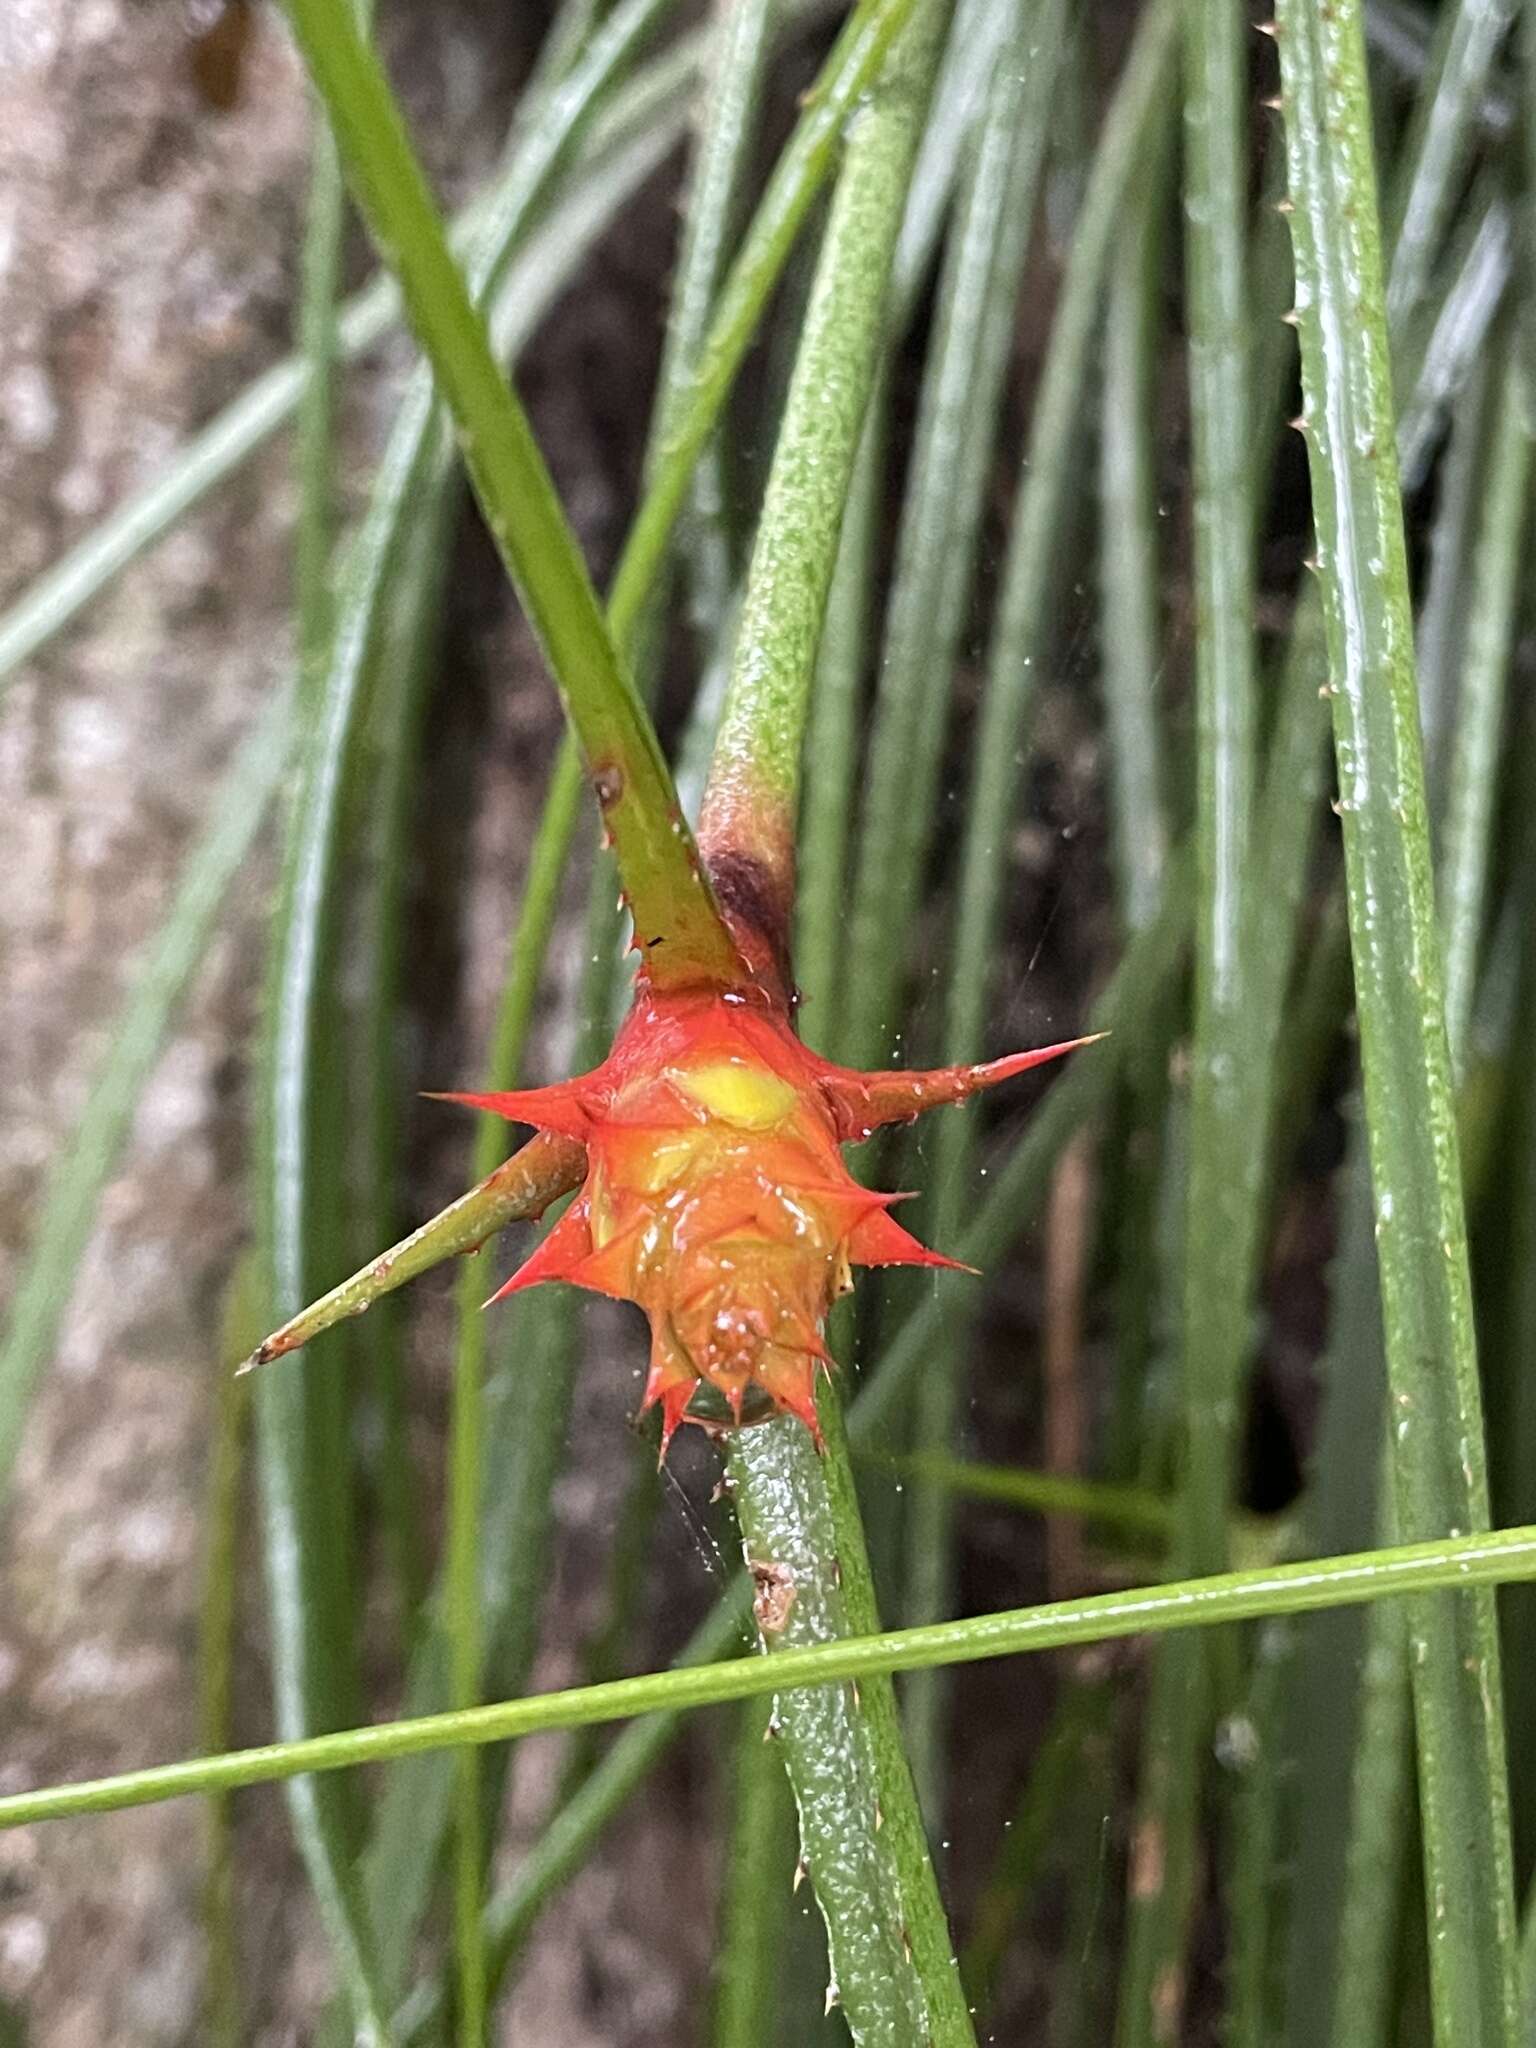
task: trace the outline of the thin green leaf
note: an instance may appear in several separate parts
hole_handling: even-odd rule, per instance
[[[1515,629],[1517,593],[1531,464],[1531,442],[1523,359],[1513,334],[1503,352],[1490,428],[1490,466],[1483,498],[1459,671],[1459,696],[1439,869],[1440,915],[1444,933],[1447,1024],[1453,1068],[1459,1073],[1464,1063],[1485,923],[1494,803],[1504,723],[1503,711]]]
[[[1486,467],[1492,379],[1487,363],[1481,363],[1451,413],[1448,444],[1440,472],[1435,519],[1429,535],[1427,572],[1416,629],[1420,719],[1432,823],[1443,824],[1448,752],[1453,729],[1479,503]]]
[[[1111,249],[1137,166],[1156,137],[1159,107],[1173,66],[1176,22],[1173,10],[1158,1],[1142,16],[1089,172],[1031,420],[990,647],[966,804],[944,1022],[943,1059],[960,1065],[979,1058],[987,1039],[1001,910],[1026,727],[1047,642],[1051,580],[1072,474],[1071,453],[1083,407],[1082,363],[1089,353]],[[908,1612],[920,1621],[946,1611],[952,1568],[951,1505],[941,1491],[920,1487],[914,1492],[908,1534]],[[974,1197],[976,1123],[965,1113],[944,1121],[937,1135],[933,1235],[945,1246],[958,1238]],[[920,1385],[916,1435],[928,1447],[953,1443],[966,1348],[964,1320],[952,1326],[941,1359]],[[1042,20],[1027,116],[1036,164],[1049,113],[1064,16],[1053,12]],[[910,1693],[914,1745],[926,1780],[938,1747],[941,1688],[925,1681]],[[954,367],[957,402],[964,407],[964,357]],[[1011,303],[991,309],[994,322],[1011,314]],[[976,454],[991,456],[989,439]]]
[[[712,2039],[715,2048],[760,2048],[776,2039],[792,1891],[798,1888],[796,1814],[775,1733],[772,1703],[755,1702],[740,1710],[739,1733],[730,1754],[733,1802],[718,1953],[716,2006]]]
[[[678,1667],[666,1672],[411,1720],[401,1720],[169,1764],[91,1781],[47,1786],[0,1796],[0,1831],[72,1816],[103,1813],[453,1747],[466,1742],[492,1743],[660,1711],[681,1711],[815,1687],[839,1686],[939,1664],[956,1664],[1363,1603],[1457,1587],[1474,1590],[1536,1578],[1536,1527],[1524,1527],[1275,1566],[995,1613],[867,1637],[846,1637],[756,1659]]]
[[[1395,1954],[1412,1793],[1406,1731],[1408,1676],[1403,1618],[1394,1610],[1314,1621],[1301,1636],[1294,1661],[1290,1774],[1308,1786],[1304,1811],[1294,1813],[1286,2025],[1291,2042],[1371,2043],[1386,2039],[1392,2020]],[[1364,1133],[1352,1132],[1321,1412],[1305,1521],[1312,1546],[1332,1549],[1394,1534],[1390,1498],[1361,1483],[1360,1444],[1386,1438],[1380,1303]],[[1452,737],[1479,494],[1488,455],[1487,377],[1480,377],[1458,404],[1433,532],[1428,588],[1419,625],[1420,703],[1432,815],[1444,815],[1445,759]],[[1336,1036],[1345,1005],[1339,970],[1348,971],[1343,910],[1326,920],[1289,1021],[1297,1109],[1313,1098],[1317,1040]],[[1448,957],[1469,942],[1448,929]],[[1295,1128],[1296,1114],[1279,1116],[1278,1129]]]
[[[1342,1611],[1309,1622],[1295,1664],[1290,1740],[1294,1774],[1307,1789],[1303,1810],[1292,1815],[1295,1866],[1284,2013],[1286,2039],[1297,2047],[1318,2042],[1374,2048],[1388,2037],[1387,1980],[1399,1915],[1391,1874],[1408,1834],[1407,1748],[1391,1746],[1403,1734],[1400,1712],[1380,1718],[1381,1705],[1407,1699],[1406,1637],[1399,1608],[1363,1616]],[[1369,1466],[1362,1474],[1362,1445],[1386,1443],[1385,1377],[1369,1171],[1362,1134],[1357,1132],[1346,1171],[1321,1416],[1304,1516],[1308,1539],[1323,1545],[1368,1541],[1382,1533],[1391,1500],[1379,1498]]]
[[[840,1049],[852,1064],[879,1065],[890,1055],[896,1001],[934,816],[949,687],[972,588],[983,498],[995,454],[997,416],[1012,335],[1018,287],[1034,217],[1065,12],[1056,0],[1040,7],[1009,0],[997,25],[1004,33],[946,251],[938,315],[927,361],[879,671],[879,691],[862,814],[859,859],[848,915],[847,946],[861,967],[849,985]]]
[[[1280,43],[1310,460],[1328,644],[1392,1411],[1398,1525],[1411,1537],[1438,1528],[1477,1529],[1488,1522],[1486,1468],[1421,757],[1363,41],[1356,0],[1339,0],[1324,18],[1318,0],[1283,0]],[[1465,2048],[1513,2042],[1516,2027],[1515,1934],[1497,1632],[1489,1597],[1417,1600],[1409,1614],[1433,1987],[1438,2038]]]
[[[1225,1563],[1259,1224],[1262,1148],[1252,1143],[1254,1104],[1265,1084],[1265,1033],[1253,1029],[1250,848],[1257,754],[1254,625],[1255,486],[1248,349],[1246,23],[1223,0],[1183,0],[1185,260],[1193,462],[1196,749],[1196,905],[1182,1292],[1181,1491],[1178,1555],[1184,1570],[1219,1570]],[[1201,1769],[1219,1696],[1211,1643],[1190,1638],[1164,1646],[1155,1669],[1144,1734],[1117,2033],[1122,2048],[1175,2039],[1181,2025],[1185,1949],[1197,1867]]]
[[[1514,231],[1498,176],[1491,172],[1480,180],[1460,210],[1458,231],[1444,266],[1450,280],[1443,291],[1435,291],[1404,334],[1393,334],[1397,387],[1406,394],[1398,412],[1397,439],[1403,488],[1416,489],[1423,481],[1445,417],[1466,385],[1482,355],[1509,281],[1513,258]]]
[[[1195,606],[1197,896],[1184,1327],[1187,1446],[1184,1559],[1192,1570],[1218,1569],[1224,1560],[1228,1505],[1232,1488],[1237,1393],[1249,1346],[1249,1301],[1257,1219],[1257,1149],[1250,1144],[1252,1042],[1248,1014],[1250,843],[1257,754],[1253,627],[1254,471],[1248,370],[1246,228],[1246,53],[1244,24],[1224,0],[1185,0],[1185,214],[1192,425]]]
[[[685,203],[684,223],[659,384],[670,400],[659,407],[654,432],[675,423],[664,416],[679,413],[686,380],[707,338],[720,283],[733,251],[759,130],[763,90],[777,0],[735,0],[721,15],[709,70],[709,86],[695,113],[697,140]],[[736,580],[736,561],[729,502],[730,480],[720,435],[700,455],[682,537],[688,617],[700,651],[713,647]]]
[[[258,1274],[249,1254],[238,1265],[228,1291],[222,1336],[205,1495],[205,1535],[198,1651],[202,1746],[208,1754],[227,1750],[234,1739],[234,1667],[246,1471],[247,1389],[230,1367],[245,1353],[259,1319]],[[222,1794],[208,1801],[208,1846],[204,1909],[207,1954],[204,2014],[210,2048],[239,2048],[243,2033],[243,1996],[239,1955],[236,1856],[231,1800]]]
[[[1470,149],[1475,139],[1493,66],[1514,15],[1512,0],[1458,0],[1443,13],[1402,159],[1407,169],[1388,209],[1392,255],[1387,274],[1385,303],[1388,321],[1396,327],[1410,317],[1429,289],[1430,273],[1458,198]]]
[[[873,573],[880,515],[884,448],[883,393],[878,383],[869,403],[848,494],[820,640],[805,744],[804,789],[798,824],[794,960],[807,1005],[802,1028],[807,1042],[830,1058],[841,1041],[842,970],[848,948],[844,924],[848,883],[846,870],[859,757],[858,734],[861,693],[868,651]]]
[[[651,481],[629,536],[610,591],[609,616],[615,639],[625,645],[643,609],[687,495],[696,462],[714,430],[727,395],[805,219],[830,174],[847,127],[917,0],[859,0],[804,103],[800,119],[773,172],[716,301],[709,331],[692,366],[687,392],[657,454]]]
[[[357,678],[342,664],[340,682],[321,667],[330,632],[332,381],[343,198],[334,150],[322,125],[316,123],[300,323],[310,373],[299,445],[301,509],[296,532],[301,778],[287,817],[281,896],[272,929],[255,1167],[258,1264],[265,1319],[292,1311],[334,1265],[339,1246],[339,1090],[334,1087],[337,1002],[334,979],[332,858]],[[343,1382],[301,1381],[290,1375],[264,1380],[254,1400],[275,1721],[280,1735],[293,1740],[345,1721],[356,1713],[358,1662],[349,1402]],[[344,1787],[300,1777],[287,1786],[289,1816],[358,2037],[386,2048],[388,2007],[374,1937],[355,1876]]]
[[[969,1997],[983,2012],[991,2009],[1006,1953],[1025,1908],[1052,1869],[1063,1809],[1069,1805],[1073,1782],[1082,1775],[1085,1749],[1106,1733],[1114,1706],[1114,1687],[1101,1679],[1071,1685],[1056,1706],[1050,1725],[1031,1762],[1028,1777],[981,1890],[971,1933],[962,1954],[962,1975]]]
[[[652,977],[662,986],[703,979],[727,986],[741,975],[738,957],[699,867],[656,736],[614,646],[586,569],[523,409],[497,368],[484,322],[474,309],[381,66],[343,13],[323,0],[289,0],[289,14],[312,76],[325,102],[362,209],[380,249],[399,276],[409,318],[433,366],[438,389],[455,423],[465,464],[495,541],[546,655],[582,750],[618,859]]]
[[[1101,635],[1105,720],[1109,744],[1110,816],[1118,897],[1127,929],[1139,931],[1156,912],[1168,846],[1162,728],[1157,697],[1162,668],[1160,543],[1153,421],[1168,167],[1173,125],[1167,115],[1127,203],[1129,211],[1111,254],[1107,287],[1099,452]]]

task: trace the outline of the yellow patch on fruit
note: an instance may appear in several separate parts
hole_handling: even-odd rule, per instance
[[[668,1071],[675,1086],[700,1104],[711,1116],[735,1128],[761,1132],[779,1127],[793,1114],[800,1097],[791,1085],[762,1067],[736,1058]]]

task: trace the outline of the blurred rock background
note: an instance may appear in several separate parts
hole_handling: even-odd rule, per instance
[[[0,24],[0,604],[18,592],[257,373],[288,350],[308,165],[306,93],[275,8],[209,0],[4,0]],[[199,1740],[195,1663],[209,1422],[223,1290],[246,1233],[244,1130],[272,860],[269,834],[232,900],[148,1093],[30,1421],[0,1548],[0,1789],[127,1768],[195,1751]],[[280,436],[31,666],[0,703],[0,1301],[17,1271],[48,1164],[69,1135],[117,1010],[234,746],[290,666],[290,447]],[[203,1820],[192,1803],[0,1836],[0,1996],[37,2048],[191,2048],[201,2033]],[[426,801],[445,852],[424,875],[421,1030],[446,1084],[473,1074],[500,978],[532,810],[556,738],[553,700],[479,533],[462,536],[434,711],[439,725]],[[667,192],[650,192],[598,255],[525,362],[524,388],[595,567],[611,559],[637,466],[673,217]],[[682,1996],[638,1887],[611,1858],[565,1896],[508,2020],[544,2044],[674,2041]],[[462,199],[492,161],[548,8],[440,0],[382,9],[381,32],[446,200]],[[308,2041],[330,1977],[276,1795],[239,1801],[240,1914],[255,2042]],[[347,379],[341,481],[360,500],[410,353],[397,339]],[[248,1569],[238,1712],[242,1740],[268,1734],[258,1562]],[[625,1837],[650,1886],[688,1840],[685,1780]],[[421,1201],[444,1197],[463,1178],[467,1133],[438,1119],[421,1142]],[[573,1615],[601,1476],[576,1470],[561,1497]],[[421,1427],[432,1430],[446,1366],[426,1349]],[[517,1795],[535,1804],[555,1761],[530,1748]],[[680,1969],[698,1979],[700,1934],[682,1931]],[[348,277],[367,275],[368,254],[354,235]],[[562,1676],[557,1639],[539,1676]]]

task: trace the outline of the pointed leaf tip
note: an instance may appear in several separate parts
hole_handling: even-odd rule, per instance
[[[591,1118],[575,1085],[569,1082],[536,1089],[486,1093],[462,1091],[421,1091],[426,1099],[453,1103],[584,1142],[591,1131]]]
[[[868,1266],[909,1265],[970,1272],[977,1270],[924,1245],[882,1208],[871,1211],[850,1232],[847,1242],[848,1256],[853,1263]]]
[[[994,1061],[926,1070],[891,1070],[864,1072],[827,1065],[819,1072],[822,1089],[832,1102],[843,1142],[860,1142],[885,1125],[910,1121],[931,1108],[962,1102],[972,1094],[1092,1044],[1107,1034],[1100,1033],[1008,1055]]]
[[[1098,1032],[1075,1039],[1012,1054],[990,1062],[981,1063],[969,1069],[975,1087],[988,1087],[1098,1042],[1110,1034]]]
[[[696,1376],[673,1360],[662,1356],[653,1356],[640,1411],[642,1415],[653,1406],[660,1405],[662,1418],[658,1460],[658,1470],[664,1464],[670,1443],[678,1428],[687,1417],[687,1409],[699,1382]]]

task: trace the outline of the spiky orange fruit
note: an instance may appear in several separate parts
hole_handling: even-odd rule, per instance
[[[851,1286],[851,1267],[903,1264],[950,1267],[958,1263],[923,1246],[888,1213],[900,1196],[873,1193],[849,1175],[840,1148],[1060,1055],[1085,1040],[1017,1054],[988,1064],[921,1072],[860,1073],[828,1063],[800,1042],[784,1009],[767,998],[710,989],[661,994],[644,984],[605,1062],[588,1074],[555,1086],[509,1093],[447,1097],[586,1144],[587,1179],[564,1216],[495,1299],[540,1282],[561,1280],[640,1304],[650,1319],[653,1348],[643,1407],[661,1407],[663,1453],[702,1381],[716,1388],[738,1420],[751,1387],[800,1418],[820,1441],[815,1398],[816,1371],[831,1364],[822,1332],[831,1302]]]

